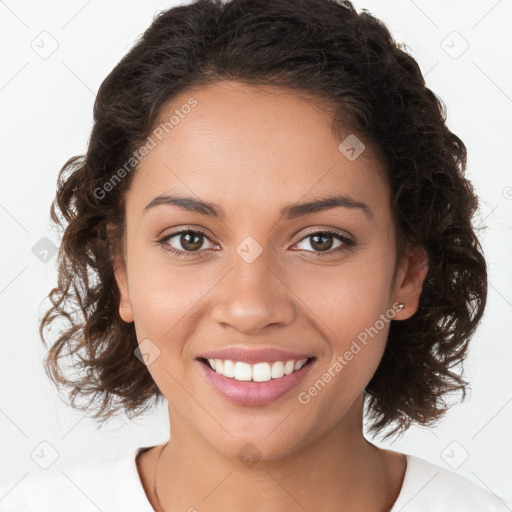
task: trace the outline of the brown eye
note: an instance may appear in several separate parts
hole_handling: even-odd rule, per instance
[[[354,240],[337,232],[328,230],[312,232],[302,239],[297,245],[309,241],[310,250],[308,247],[298,248],[301,250],[306,250],[309,252],[318,253],[319,256],[324,255],[329,255],[347,250],[353,247],[355,244]],[[338,245],[334,246],[335,240],[339,241]]]
[[[163,247],[165,251],[172,253],[179,257],[186,257],[195,253],[201,255],[205,251],[200,250],[206,240],[215,246],[203,232],[189,229],[185,230],[177,231],[168,235],[157,241],[157,243]]]
[[[201,246],[203,242],[203,235],[199,233],[190,231],[191,232],[185,232],[180,235],[179,239],[180,245],[187,251],[197,251]]]
[[[332,247],[333,243],[333,236],[330,234],[316,234],[311,236],[310,234],[311,246],[317,250],[322,251],[328,250]]]

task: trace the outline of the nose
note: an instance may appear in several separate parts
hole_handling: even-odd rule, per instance
[[[296,313],[294,306],[293,293],[286,282],[286,276],[280,271],[278,266],[271,263],[264,252],[259,257],[249,263],[236,254],[233,258],[232,267],[216,286],[215,303],[212,312],[212,319],[223,327],[230,327],[242,333],[249,335],[254,335],[271,326],[285,326],[292,322]]]

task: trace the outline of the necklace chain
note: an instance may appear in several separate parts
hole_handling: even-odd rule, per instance
[[[169,440],[161,449],[158,457],[154,475],[153,491],[157,504],[158,508],[161,509],[157,512],[165,512],[160,502],[157,491],[157,486],[156,479],[158,467],[162,453],[165,448],[169,442]]]

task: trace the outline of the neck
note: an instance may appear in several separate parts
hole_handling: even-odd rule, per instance
[[[361,509],[370,512],[385,512],[391,508],[398,495],[405,468],[395,455],[391,461],[391,452],[377,448],[364,438],[362,430],[363,396],[333,429],[290,455],[273,460],[256,460],[251,463],[223,455],[197,435],[174,415],[170,413],[172,435],[160,458],[156,481],[160,506],[166,512],[173,512],[178,510],[206,512],[224,510],[283,512],[311,510],[328,510],[349,511]]]

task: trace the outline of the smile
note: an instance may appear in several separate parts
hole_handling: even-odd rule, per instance
[[[238,361],[215,359],[209,359],[207,360],[211,368],[223,376],[234,379],[238,381],[243,381],[266,382],[275,379],[281,378],[286,375],[289,375],[302,368],[307,361],[307,357],[298,361],[290,360],[286,361],[262,362],[254,364]]]
[[[261,352],[257,354],[250,352],[232,354],[231,350],[231,359],[226,359],[219,357],[198,357],[197,361],[205,378],[207,385],[212,386],[215,391],[228,401],[238,405],[247,406],[262,406],[273,402],[289,393],[303,381],[310,369],[314,364],[316,357],[307,357],[295,355],[290,359],[291,354],[279,353],[269,353],[264,356]],[[214,355],[225,355],[219,352]],[[238,355],[239,359],[232,356]]]

